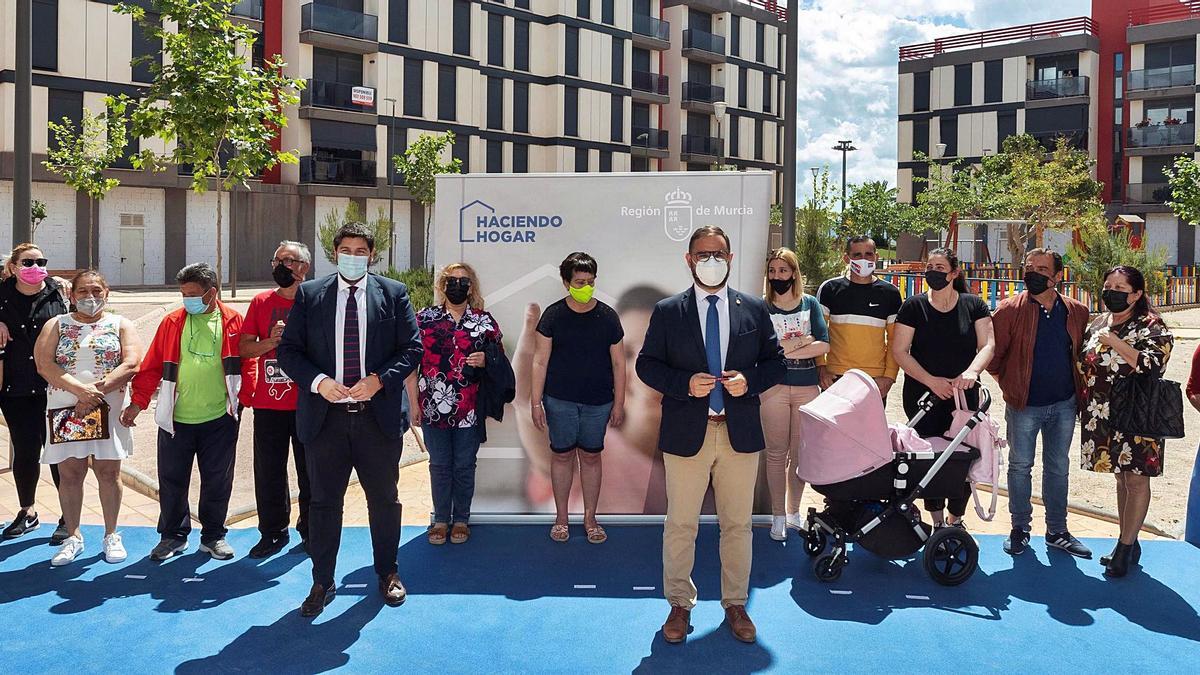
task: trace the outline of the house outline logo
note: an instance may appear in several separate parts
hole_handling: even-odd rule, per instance
[[[691,203],[692,195],[677,186],[675,190],[665,195],[665,206],[663,210],[664,224],[664,231],[667,237],[673,241],[680,242],[687,240],[693,231],[693,219],[694,211]]]
[[[466,216],[467,211],[476,206],[486,209],[487,213],[494,215],[497,209],[482,201],[477,199],[459,208],[459,227],[460,243],[473,243],[477,240],[472,231],[472,236],[467,236],[466,228],[470,221]],[[477,228],[478,224],[473,226]]]

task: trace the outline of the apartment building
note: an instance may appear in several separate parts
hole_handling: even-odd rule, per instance
[[[423,261],[423,213],[388,160],[425,133],[455,132],[452,156],[461,160],[464,172],[574,172],[710,170],[717,164],[774,170],[782,180],[783,21],[786,15],[773,0],[238,0],[230,13],[259,32],[254,59],[280,54],[288,64],[288,74],[308,84],[279,139],[279,147],[297,151],[301,162],[269,171],[248,190],[228,195],[223,206],[233,233],[228,260],[241,280],[268,280],[267,261],[276,241],[286,237],[316,244],[317,226],[352,200],[371,217],[381,209],[395,214],[394,257],[399,268]],[[150,76],[147,67],[130,68],[130,58],[158,51],[128,19],[111,11],[117,0],[34,0],[34,78],[33,109],[34,197],[47,203],[50,215],[36,233],[56,268],[86,264],[88,210],[98,217],[92,255],[115,284],[162,284],[187,261],[215,259],[215,196],[190,193],[190,176],[176,167],[158,174],[115,168],[122,185],[97,205],[77,195],[40,167],[49,142],[46,119],[80,119],[84,107],[97,111],[105,94],[138,95]],[[0,247],[10,244],[15,47],[10,33],[0,34],[0,212]],[[9,26],[15,18],[15,0],[0,0],[0,15]],[[333,269],[317,251],[317,275]],[[155,140],[139,139],[134,146],[151,147]]]

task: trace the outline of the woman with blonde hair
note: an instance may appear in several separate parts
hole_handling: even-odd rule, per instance
[[[421,427],[428,452],[434,515],[426,538],[433,545],[466,543],[470,535],[469,520],[475,481],[476,459],[481,440],[483,416],[477,405],[481,370],[488,368],[486,352],[489,345],[501,346],[502,334],[493,316],[485,311],[477,275],[472,267],[464,263],[451,263],[440,272],[434,284],[436,305],[420,310],[416,316],[424,351],[420,367],[406,381],[411,408],[411,426]]]
[[[784,351],[787,370],[784,380],[762,394],[760,412],[766,446],[766,466],[773,518],[770,536],[777,541],[786,541],[788,528],[802,530],[804,521],[799,513],[804,484],[795,473],[801,431],[798,407],[817,397],[819,380],[816,359],[829,351],[827,327],[817,298],[804,293],[804,280],[795,251],[780,247],[770,253],[766,262],[766,299],[777,336]]]

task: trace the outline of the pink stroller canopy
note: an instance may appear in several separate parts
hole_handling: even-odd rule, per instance
[[[816,485],[827,485],[858,477],[891,463],[894,457],[892,441],[883,401],[873,379],[862,371],[850,370],[829,388],[808,404],[801,406],[801,438],[796,471],[800,479]]]

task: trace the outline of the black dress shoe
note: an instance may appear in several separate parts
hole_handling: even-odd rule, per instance
[[[317,617],[334,598],[336,594],[336,587],[331,585],[328,589],[319,584],[314,583],[309,594],[300,607],[300,612],[303,617]]]
[[[286,546],[290,538],[286,535],[278,535],[273,535],[263,536],[257,544],[250,549],[249,554],[250,558],[260,559],[272,556],[279,552]]]
[[[1135,539],[1134,543],[1131,545],[1133,550],[1130,555],[1130,563],[1134,565],[1139,564],[1141,551],[1140,541]],[[1113,556],[1116,550],[1115,547],[1113,553],[1100,557],[1100,564],[1107,567]]]
[[[402,605],[406,599],[406,590],[399,578],[397,573],[393,572],[385,577],[381,577],[379,581],[379,589],[384,599],[385,604],[394,607]]]
[[[1129,545],[1118,542],[1105,569],[1105,576],[1116,578],[1127,576],[1130,560],[1133,548]]]

